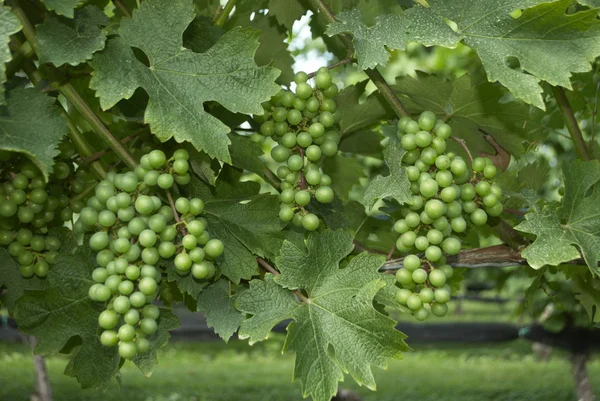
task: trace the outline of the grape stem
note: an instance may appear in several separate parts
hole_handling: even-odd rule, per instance
[[[213,23],[213,26],[218,26],[223,27],[224,25],[227,21],[230,14],[236,3],[236,0],[228,0],[228,1],[224,7],[223,7],[221,12],[217,15]]]
[[[472,164],[473,160],[473,157],[467,145],[465,140],[461,138],[455,136],[450,137],[453,139],[461,145],[466,152]]]
[[[165,190],[167,198],[177,224],[176,225],[179,232],[184,236],[188,234],[186,228],[181,225],[180,223],[182,222],[178,213],[176,209],[174,201],[170,191],[169,190]]]
[[[524,216],[526,215],[526,212],[523,212],[515,209],[505,208],[504,207],[504,212],[510,213],[515,215]]]
[[[116,6],[123,15],[129,18],[132,16],[130,12],[122,1],[123,0],[113,0],[114,5]]]
[[[396,251],[396,245],[395,242],[392,248],[387,255],[386,260],[387,261],[391,260],[395,251]]]
[[[275,188],[278,192],[280,189],[280,182],[278,178],[267,168],[265,168],[264,171],[264,177],[265,181]]]
[[[302,190],[305,190],[306,188],[306,182],[303,170],[301,168],[299,172],[300,176],[300,186]],[[300,151],[300,155],[302,158],[304,164],[304,157],[305,151],[304,153],[304,148],[300,147],[299,146]]]
[[[374,253],[386,255],[388,254],[385,252],[370,248],[367,247],[361,243],[355,240],[354,239],[353,243],[358,250],[363,251],[370,253]]]
[[[328,69],[332,69],[337,67],[340,66],[350,63],[352,60],[351,58],[347,58],[327,66]],[[314,78],[317,75],[318,71],[315,71],[308,74],[308,79]]]
[[[385,79],[377,69],[369,69],[364,71],[367,75],[376,86],[398,117],[407,116],[411,115],[398,98],[396,94],[387,83]],[[315,14],[318,12],[325,18],[328,23],[332,23],[336,21],[335,16],[323,0],[310,0],[310,3],[312,10]],[[337,35],[341,40],[347,49],[349,59],[354,59],[354,46],[351,34],[342,33]]]
[[[589,152],[576,118],[570,104],[562,87],[554,86],[552,88],[555,99],[558,106],[561,111],[571,138],[573,141],[576,152],[581,159],[586,161],[591,160]]]
[[[255,258],[259,264],[266,270],[275,276],[279,275],[280,273],[271,265],[264,259],[260,257]],[[298,289],[293,291],[296,296],[303,302],[308,303],[310,303],[310,299],[309,299]]]

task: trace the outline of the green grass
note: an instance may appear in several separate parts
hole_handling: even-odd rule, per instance
[[[146,379],[132,364],[127,363],[122,370],[121,388],[115,383],[106,391],[80,389],[76,380],[61,374],[67,361],[60,357],[48,358],[49,373],[56,401],[117,401],[266,401],[301,400],[300,386],[291,382],[293,367],[293,356],[280,354],[282,338],[278,336],[271,341],[250,347],[243,342],[235,341],[227,345],[220,342],[198,343],[173,343],[159,355],[160,363],[151,379]],[[348,377],[343,386],[359,392],[367,401],[409,400],[414,401],[486,401],[533,401],[537,400],[570,401],[574,399],[569,363],[560,353],[548,362],[536,362],[529,343],[518,341],[508,344],[496,344],[468,346],[417,345],[415,351],[406,354],[404,360],[391,362],[387,371],[374,368],[378,384],[378,391],[374,393],[353,383]],[[25,346],[0,344],[0,401],[29,401],[34,381],[31,357]],[[600,393],[600,361],[593,361],[589,367],[595,390]]]

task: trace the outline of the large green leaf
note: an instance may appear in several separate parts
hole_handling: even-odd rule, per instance
[[[543,210],[531,212],[524,217],[527,219],[514,228],[518,230],[536,235],[536,240],[522,251],[522,255],[533,268],[540,268],[545,265],[557,265],[578,258],[582,254],[593,275],[600,275],[600,269],[597,264],[600,259],[600,207],[600,161],[575,161],[563,164],[563,172],[565,179],[565,194],[560,208],[555,205],[547,205]]]
[[[377,123],[389,116],[395,115],[388,104],[379,92],[375,92],[362,101],[360,101],[370,80],[365,80],[347,87],[342,90],[335,99],[341,114],[340,126],[342,134],[350,133]]]
[[[231,183],[226,183],[221,176],[215,190],[196,180],[192,181],[191,190],[191,195],[201,197],[206,203],[204,215],[208,222],[208,231],[216,237],[223,241],[225,248],[224,254],[218,264],[221,271],[225,276],[235,283],[239,283],[243,279],[248,279],[259,273],[256,256],[271,258],[278,254],[283,238],[281,230],[285,225],[278,219],[279,201],[276,196],[268,195],[256,195],[255,185],[247,186],[235,181],[236,176]]]
[[[27,88],[18,87],[8,91],[6,95],[7,105],[0,107],[0,149],[24,154],[34,162],[46,179],[53,170],[54,158],[59,152],[57,146],[68,131],[68,127],[59,107],[55,104],[55,100],[34,88]]]
[[[308,8],[308,2],[305,0],[270,0],[268,6],[269,12],[274,15],[279,23],[284,26],[287,30],[291,31],[295,21],[301,18],[306,12]]]
[[[429,46],[437,45],[455,48],[460,38],[444,21],[441,17],[433,13],[427,8],[415,6],[400,14],[379,15],[374,26],[369,27],[363,22],[362,13],[357,9],[342,12],[336,15],[337,20],[328,26],[326,33],[330,36],[345,32],[352,32],[355,48],[355,52],[358,62],[358,68],[363,70],[376,67],[378,65],[386,65],[389,57],[388,48],[404,50],[409,42],[417,41]]]
[[[407,38],[426,44],[437,44],[453,48],[460,41],[477,51],[491,82],[498,81],[505,86],[517,97],[541,109],[545,108],[540,81],[571,88],[570,78],[572,73],[589,71],[593,60],[600,54],[600,21],[596,18],[598,13],[596,9],[581,11],[574,14],[566,14],[567,7],[571,6],[572,0],[499,0],[474,2],[466,0],[428,0],[425,6],[418,4],[401,15],[387,15],[378,17],[378,23],[370,29],[361,23],[357,11],[338,14],[340,21],[329,25],[328,33],[350,32],[354,35],[359,65],[363,69],[388,62],[385,47],[404,49]],[[516,9],[525,9],[519,18],[514,18],[509,14]],[[513,67],[511,60],[517,60],[518,68]],[[450,32],[448,20],[456,32]]]
[[[77,65],[91,58],[94,52],[104,49],[106,34],[100,27],[108,25],[109,21],[105,14],[93,5],[76,11],[74,20],[51,16],[42,24],[36,27],[38,48],[41,62],[60,66],[64,64]]]
[[[12,56],[9,47],[10,35],[11,35],[17,32],[21,29],[21,25],[19,21],[11,11],[10,8],[3,5],[3,0],[0,3],[0,76],[0,105],[6,104],[4,96],[4,82],[6,82],[6,71],[5,64],[12,59]]]
[[[365,190],[363,204],[369,208],[371,208],[377,200],[391,197],[401,204],[409,203],[411,198],[410,184],[404,168],[402,167],[401,162],[406,152],[402,147],[396,138],[392,138],[384,151],[384,159],[389,168],[389,175],[385,176],[379,175],[374,178],[368,185]]]
[[[153,133],[164,142],[172,137],[179,142],[188,141],[211,156],[231,163],[227,146],[230,142],[226,134],[231,130],[219,120],[206,112],[203,106],[206,101],[216,101],[232,112],[259,114],[263,112],[260,103],[267,100],[281,89],[274,82],[280,72],[270,67],[257,67],[254,61],[254,54],[258,46],[258,32],[248,28],[236,28],[223,35],[215,45],[200,55],[182,47],[182,34],[194,17],[192,0],[178,0],[170,2],[158,0],[146,0],[133,14],[133,18],[122,20],[118,38],[108,40],[105,50],[95,54],[91,64],[95,71],[90,84],[100,98],[103,110],[112,107],[120,100],[130,98],[139,86],[148,93],[150,99],[144,115],[144,121],[150,125]],[[149,66],[137,60],[132,47],[140,49],[147,57]]]
[[[198,299],[198,310],[205,314],[207,323],[210,327],[214,327],[214,330],[226,343],[230,338],[237,330],[246,317],[234,307],[236,299],[240,293],[231,294],[231,282],[225,279],[222,279],[214,283],[203,292]]]
[[[308,238],[305,249],[286,241],[276,262],[281,274],[274,279],[270,274],[265,277],[265,281],[252,280],[249,290],[240,295],[236,304],[238,309],[253,316],[242,323],[238,336],[254,342],[265,339],[274,325],[289,318],[295,320],[288,327],[284,350],[296,352],[294,378],[301,381],[304,397],[311,395],[315,401],[327,401],[336,393],[338,384],[344,377],[344,373],[348,373],[360,384],[375,390],[375,382],[370,365],[386,368],[388,358],[401,359],[401,352],[409,349],[404,342],[405,336],[394,328],[395,321],[382,314],[373,307],[373,298],[391,280],[377,272],[385,258],[364,253],[357,256],[343,269],[339,269],[339,263],[353,248],[353,233],[329,230],[322,233],[314,233]],[[309,295],[305,301],[299,301],[282,286],[291,289],[301,288]]]

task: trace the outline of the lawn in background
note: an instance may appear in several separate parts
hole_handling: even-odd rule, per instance
[[[292,383],[293,359],[290,354],[280,355],[283,336],[277,335],[271,340],[251,347],[240,341],[233,341],[228,345],[218,342],[205,342],[199,343],[175,342],[159,353],[159,364],[151,378],[147,379],[129,362],[122,368],[121,387],[115,382],[107,391],[81,390],[76,380],[62,374],[67,359],[59,357],[48,358],[48,367],[56,401],[122,401],[302,401],[300,386]],[[470,346],[442,345],[417,345],[415,351],[405,354],[405,360],[391,362],[387,372],[374,367],[379,391],[373,392],[359,387],[349,378],[341,385],[361,394],[366,401],[395,401],[400,400],[423,401],[522,401],[571,401],[575,399],[569,364],[563,353],[556,353],[549,362],[539,362],[531,351],[530,343],[524,341]],[[0,401],[28,401],[34,384],[33,369],[30,354],[24,345],[0,344]],[[590,376],[596,392],[600,395],[600,361],[594,361],[590,363]]]

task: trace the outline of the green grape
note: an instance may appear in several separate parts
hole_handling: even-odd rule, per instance
[[[160,188],[164,189],[168,189],[172,187],[174,183],[174,179],[172,175],[170,174],[164,173],[159,176],[158,179],[157,183]]]
[[[30,278],[34,276],[35,274],[35,266],[31,264],[27,265],[21,265],[20,268],[20,273],[22,277],[26,278]]]
[[[151,295],[155,292],[157,288],[157,284],[154,278],[148,277],[144,277],[139,281],[138,285],[139,291],[143,293],[145,295]]]
[[[450,171],[456,176],[460,176],[466,173],[467,170],[467,166],[463,159],[453,159],[450,166]]]
[[[203,213],[204,209],[204,203],[202,199],[198,198],[193,198],[191,199],[190,200],[190,214],[194,215],[195,216],[200,214]]]
[[[332,78],[328,71],[320,72],[315,76],[315,83],[317,87],[323,90],[326,90],[330,86],[332,82]]]
[[[437,317],[442,317],[446,315],[448,311],[448,307],[447,304],[432,303],[431,308],[431,313]]]
[[[413,228],[417,227],[421,222],[420,218],[418,214],[413,212],[411,212],[406,215],[404,220],[408,226],[408,227]]]
[[[224,245],[221,240],[215,239],[211,239],[205,244],[204,249],[204,251],[207,257],[212,258],[210,259],[215,259],[222,255],[224,251]]]
[[[295,134],[291,132],[287,132],[281,137],[280,142],[281,144],[287,148],[291,148],[295,147],[297,143],[297,139],[296,134]]]
[[[188,160],[189,158],[189,153],[184,149],[177,149],[173,154],[173,158],[176,160]]]
[[[305,154],[308,160],[314,162],[318,161],[321,158],[322,154],[321,148],[317,145],[311,145],[306,149]]]
[[[408,299],[412,294],[411,290],[405,289],[400,289],[396,294],[396,299],[400,304],[405,305],[407,304]]]
[[[320,113],[318,122],[319,121],[324,127],[328,128],[334,125],[335,121],[335,120],[332,113],[327,111],[324,111]]]
[[[100,340],[101,344],[108,347],[116,346],[117,345],[119,340],[116,332],[112,330],[107,330],[101,333]]]
[[[191,234],[187,234],[189,235],[185,235],[182,239],[182,244],[185,249],[190,250],[195,248],[197,244],[197,237]]]
[[[451,186],[453,181],[453,176],[451,172],[447,170],[442,170],[437,172],[436,177],[435,176],[436,181],[441,188],[446,188]]]
[[[197,248],[192,249],[189,253],[191,259],[194,263],[198,263],[204,260],[204,258],[205,254],[203,249],[199,247],[195,247]]]
[[[332,202],[334,198],[334,193],[332,189],[330,187],[326,186],[320,186],[315,192],[315,197],[320,203],[324,203],[324,204]]]
[[[406,152],[403,158],[403,162],[410,165],[414,164],[419,160],[420,156],[420,151],[417,149],[416,149]],[[417,171],[421,172],[419,170],[417,167]]]
[[[309,147],[312,144],[313,140],[312,136],[307,132],[300,132],[296,137],[296,141],[299,146],[305,148]]]
[[[439,244],[443,241],[443,237],[444,237],[441,231],[436,229],[432,229],[427,232],[427,233],[426,237],[430,244],[438,245]]]
[[[429,243],[428,239],[424,236],[418,236],[415,241],[415,248],[420,251],[423,251],[428,248],[429,244]]]
[[[471,215],[471,221],[474,225],[479,226],[485,225],[488,219],[487,214],[484,210],[478,208],[472,212]]]
[[[174,255],[176,250],[176,246],[171,242],[161,242],[158,247],[157,249],[160,257],[165,259],[169,259],[170,258]]]
[[[470,183],[466,183],[461,186],[461,194],[460,196],[461,200],[466,201],[470,201],[474,199],[476,195],[475,187],[471,184]]]
[[[158,327],[156,320],[149,318],[146,317],[141,320],[140,325],[140,329],[143,333],[147,335],[151,335],[155,333]]]
[[[203,262],[193,264],[191,269],[191,273],[193,277],[200,280],[209,278],[213,276],[215,270],[214,266],[211,262],[207,261],[201,261]]]
[[[438,287],[443,287],[445,284],[447,279],[446,275],[443,271],[439,269],[435,269],[430,272],[429,277],[429,281],[433,286]]]
[[[157,170],[151,170],[146,172],[143,178],[144,183],[150,186],[155,186],[157,185],[160,174]]]
[[[145,215],[151,214],[154,210],[154,203],[151,197],[150,197],[146,195],[141,195],[136,199],[135,204],[135,208],[138,213]]]
[[[435,125],[437,118],[435,114],[433,112],[429,111],[425,111],[419,116],[418,123],[420,128],[426,131],[428,131],[432,130]]]
[[[130,248],[131,244],[129,240],[125,238],[118,238],[111,243],[111,247],[116,253],[123,254],[127,252]]]
[[[313,170],[306,171],[305,178],[308,184],[313,185],[317,185],[320,183],[321,179],[321,172],[315,169]]]
[[[413,247],[417,236],[415,232],[411,231],[407,231],[400,236],[400,240],[402,244],[406,247]]]
[[[432,140],[432,138],[431,134],[427,131],[418,131],[414,136],[414,140],[417,146],[422,148],[426,148],[427,147],[431,144]]]
[[[138,291],[136,291],[129,296],[130,305],[136,308],[139,308],[143,307],[146,303],[146,296],[142,293]]]
[[[467,224],[463,217],[456,217],[451,220],[450,224],[453,231],[457,233],[462,233],[466,231],[467,225]]]
[[[491,216],[496,217],[501,215],[503,211],[503,206],[502,204],[498,202],[497,204],[490,208],[486,208],[486,211],[489,216]]]
[[[440,248],[438,246],[432,245],[427,248],[425,252],[425,256],[428,260],[432,262],[436,262],[440,260],[442,256],[442,252]]]
[[[404,127],[404,130],[406,134],[413,135],[417,133],[417,132],[421,130],[419,125],[416,121],[412,120],[409,121],[408,120]]]
[[[153,265],[157,263],[160,257],[156,248],[150,247],[151,248],[146,248],[141,251],[141,256],[144,263]]]
[[[311,97],[312,96],[313,90],[311,86],[307,83],[303,82],[296,85],[296,96],[297,96],[301,99],[307,99]]]
[[[105,310],[99,315],[98,319],[98,323],[101,328],[108,330],[113,329],[117,324],[119,320],[118,314],[113,310]]]
[[[427,273],[424,269],[418,268],[412,272],[412,278],[415,283],[420,284],[425,283],[427,280]]]
[[[435,131],[436,136],[443,139],[447,139],[450,138],[451,134],[452,134],[450,126],[444,123],[439,125],[438,125]]]
[[[191,268],[192,262],[191,258],[190,257],[187,253],[180,253],[175,257],[174,262],[176,269],[180,272],[186,272]]]
[[[321,149],[323,155],[330,157],[336,155],[338,151],[338,146],[336,142],[332,140],[328,139],[327,139],[320,145],[320,149]]]
[[[401,269],[397,270],[395,275],[396,279],[397,282],[403,285],[405,285],[409,284],[413,282],[412,273],[412,272],[407,269]]]
[[[8,201],[4,201],[0,206],[0,214],[3,217],[9,217],[14,215],[14,211],[17,211],[17,216],[21,223],[31,223],[34,218],[34,212],[31,207],[25,206],[19,206],[18,211],[14,202]]]
[[[444,288],[439,288],[434,291],[434,298],[436,303],[442,304],[446,304],[450,299],[450,292]]]
[[[130,280],[136,280],[139,278],[140,274],[140,269],[138,266],[132,265],[128,265],[125,271],[125,276]]]
[[[414,316],[416,320],[422,321],[426,320],[429,314],[429,312],[423,307],[422,307],[415,311]]]
[[[306,110],[310,112],[317,112],[320,106],[319,100],[313,96],[311,97],[309,97],[306,101]]]
[[[130,309],[123,317],[124,320],[127,325],[135,325],[139,322],[140,318],[140,316],[139,312],[135,309]]]
[[[152,167],[157,169],[161,167],[165,164],[166,160],[166,155],[160,150],[152,150],[148,155],[148,161]]]
[[[394,231],[395,231],[399,234],[405,233],[406,232],[410,230],[410,227],[409,227],[404,219],[396,221],[396,222],[394,226]]]
[[[421,289],[419,293],[419,297],[423,303],[424,304],[428,304],[432,302],[434,298],[434,294],[432,289],[426,287]]]
[[[320,223],[318,217],[312,213],[308,213],[302,217],[301,223],[304,228],[308,231],[313,231],[317,229]]]
[[[321,180],[320,185],[325,186],[330,186],[331,184],[331,179],[328,175],[324,174],[321,176]]]
[[[442,216],[446,213],[447,209],[446,205],[442,202],[436,199],[430,199],[425,205],[425,212],[430,218],[434,220]]]
[[[282,122],[286,120],[288,112],[285,107],[277,107],[273,110],[272,117],[275,122]]]
[[[91,248],[95,251],[99,251],[107,247],[109,243],[109,239],[108,235],[104,232],[97,232],[90,237],[89,244]]]
[[[129,360],[134,358],[137,354],[137,347],[135,343],[131,342],[120,342],[118,348],[119,355],[123,358]]]
[[[421,184],[419,188],[421,195],[425,197],[426,198],[430,198],[436,195],[438,191],[439,187],[438,183],[434,180],[432,179],[428,179]]]
[[[155,244],[157,240],[157,236],[155,232],[149,229],[144,229],[139,235],[139,236],[138,240],[140,245],[146,248],[153,247]]]
[[[295,193],[294,201],[300,206],[306,206],[310,201],[311,197],[310,193],[304,190],[300,190]]]
[[[129,295],[133,292],[134,288],[134,283],[128,280],[125,280],[120,283],[118,288],[118,292],[123,295]]]
[[[284,206],[286,207],[281,208],[279,212],[279,217],[282,221],[287,222],[291,221],[293,219],[294,215],[294,209],[288,206]]]
[[[406,270],[412,272],[420,268],[421,264],[421,261],[418,256],[414,255],[407,255],[404,259],[403,264]]]
[[[473,159],[472,166],[473,171],[478,172],[483,172],[484,169],[486,165],[486,162],[484,158],[480,157],[475,157],[477,158]]]
[[[415,135],[411,134],[407,134],[402,137],[401,141],[401,145],[406,151],[410,151],[416,149],[418,145],[417,146]]]
[[[294,172],[299,170],[303,168],[304,162],[302,157],[298,155],[291,155],[288,160],[287,163],[289,169]]]
[[[318,138],[322,137],[325,132],[325,127],[319,122],[315,122],[309,126],[308,132],[311,136],[313,138]]]
[[[414,294],[411,294],[406,303],[408,308],[413,311],[419,310],[422,306],[422,302],[419,296],[418,295],[413,293]]]
[[[446,150],[447,146],[446,141],[443,139],[438,137],[434,137],[432,140],[431,147],[433,149],[437,152],[438,155],[442,155]]]

